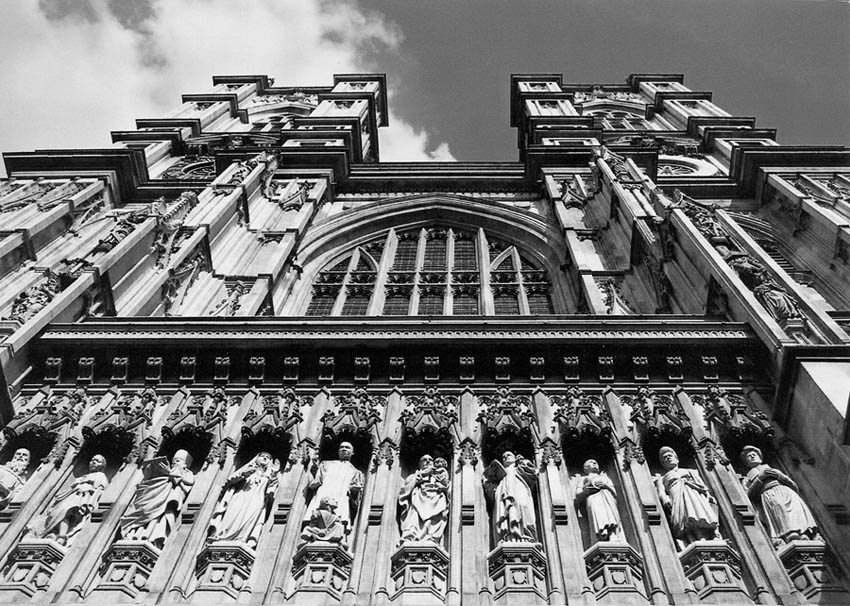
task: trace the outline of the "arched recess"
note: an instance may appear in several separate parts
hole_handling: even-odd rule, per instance
[[[346,289],[346,295],[333,302],[331,315],[383,315],[386,293],[405,288],[411,291],[407,311],[387,315],[493,315],[491,263],[500,255],[513,254],[516,260],[516,278],[505,285],[517,291],[519,313],[523,315],[546,313],[575,313],[577,299],[561,269],[567,249],[558,228],[538,216],[523,210],[478,199],[452,195],[430,194],[383,201],[359,207],[316,225],[299,247],[297,258],[302,261],[303,272],[284,303],[283,315],[305,315],[315,288]],[[364,284],[379,296],[371,296],[367,312],[360,314],[341,314],[347,292],[364,292]],[[439,304],[419,311],[420,297],[430,297],[439,287],[452,292]],[[478,266],[464,269],[460,256],[474,248]],[[472,288],[480,288],[478,310],[462,300]],[[539,292],[544,286],[541,276],[545,276],[549,302],[542,303]],[[408,282],[394,283],[406,270],[411,276]],[[411,261],[401,268],[398,255],[411,256]],[[370,277],[366,264],[377,263],[375,275]],[[347,271],[344,281],[329,273]],[[415,245],[402,242],[419,238]],[[327,286],[324,280],[338,281]]]

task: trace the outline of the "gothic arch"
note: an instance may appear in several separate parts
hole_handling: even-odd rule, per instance
[[[311,297],[311,286],[320,271],[340,262],[369,242],[394,230],[398,233],[419,228],[439,227],[468,232],[482,230],[490,237],[496,238],[512,246],[533,265],[544,270],[551,280],[553,313],[569,313],[575,310],[575,298],[561,269],[561,265],[566,253],[565,245],[556,227],[546,222],[544,218],[524,210],[479,199],[455,195],[425,194],[368,204],[332,217],[316,225],[315,230],[304,239],[296,254],[304,270],[282,309],[285,315],[302,315]]]

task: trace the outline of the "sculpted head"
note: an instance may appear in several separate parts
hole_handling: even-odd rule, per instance
[[[434,460],[434,466],[438,469],[448,469],[448,463],[446,459],[442,457],[436,457]]]
[[[174,454],[172,458],[172,466],[175,467],[186,468],[192,465],[192,458],[188,451],[182,449],[178,449]]]
[[[502,456],[502,464],[505,466],[514,465],[517,459],[515,454],[510,451],[505,451]]]
[[[333,514],[338,507],[338,503],[336,499],[331,497],[323,497],[320,501],[317,509],[330,511]]]
[[[262,451],[257,454],[256,459],[257,468],[264,470],[268,468],[271,463],[273,459],[272,455],[266,451]]]
[[[762,450],[752,445],[747,445],[742,450],[740,457],[744,464],[750,469],[762,464],[763,460]]]
[[[583,466],[583,470],[586,476],[587,475],[600,473],[599,472],[600,469],[597,461],[593,459],[588,459]]]
[[[91,458],[89,465],[89,472],[102,472],[106,468],[107,464],[106,458],[103,455],[97,454]]]
[[[429,469],[434,467],[434,458],[430,455],[426,454],[419,458],[419,469],[424,470]]]
[[[668,446],[664,446],[659,451],[659,460],[663,469],[668,470],[668,471],[677,467],[679,463],[679,459],[677,454],[674,449]]]
[[[338,450],[338,459],[342,461],[350,461],[354,453],[354,446],[349,442],[345,441],[340,443]]]

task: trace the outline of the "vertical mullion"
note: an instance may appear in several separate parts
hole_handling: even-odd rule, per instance
[[[340,287],[340,291],[338,295],[330,315],[333,316],[340,316],[347,296],[347,287],[350,281],[351,274],[359,261],[359,250],[355,249],[349,261],[348,267],[342,283]]]
[[[452,281],[454,262],[454,233],[453,229],[448,229],[446,239],[446,252],[445,256],[446,262],[445,287],[443,305],[443,315],[453,315],[453,298]]]
[[[480,282],[481,312],[484,315],[495,315],[495,307],[490,279],[491,265],[486,236],[483,229],[479,227],[476,239]]]
[[[385,244],[382,256],[379,262],[372,298],[366,315],[371,316],[377,316],[382,314],[385,303],[386,295],[385,289],[389,268],[392,264],[395,255],[398,239],[394,229],[391,228],[385,239]]]
[[[530,315],[530,309],[524,287],[524,281],[520,256],[516,247],[513,247],[512,253],[517,280],[517,290],[518,304],[520,315]]]

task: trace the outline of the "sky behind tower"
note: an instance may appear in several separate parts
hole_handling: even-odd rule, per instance
[[[515,160],[516,136],[508,121],[509,74],[516,72],[562,72],[566,81],[592,83],[621,82],[631,72],[683,72],[690,88],[714,91],[714,101],[735,115],[757,116],[759,126],[778,128],[781,144],[848,144],[850,133],[850,3],[809,0],[537,0],[528,3],[503,0],[430,0],[423,2],[388,0],[35,0],[3,0],[0,64],[5,94],[0,99],[0,151],[21,151],[39,148],[108,147],[109,131],[131,128],[135,118],[160,116],[179,104],[180,95],[208,89],[213,73],[267,73],[280,85],[329,85],[335,72],[386,71],[390,88],[391,126],[381,131],[382,160]]]

